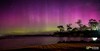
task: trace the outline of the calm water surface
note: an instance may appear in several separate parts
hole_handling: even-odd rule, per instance
[[[93,39],[89,38],[87,38],[75,37],[77,38],[73,37],[58,37],[46,36],[47,37],[41,36],[35,36],[37,37],[34,36],[32,37],[21,37],[11,38],[1,39],[0,42],[0,48],[4,48],[2,47],[7,48],[12,48],[23,47],[33,45],[41,45],[54,44],[58,42],[59,41],[81,41],[79,40],[91,41]],[[98,40],[100,40],[99,38]]]

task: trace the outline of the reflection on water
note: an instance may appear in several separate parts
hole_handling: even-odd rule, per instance
[[[11,38],[1,39],[0,42],[0,49],[1,47],[8,48],[15,48],[23,46],[37,45],[42,45],[53,44],[57,43],[59,41],[81,41],[79,40],[91,41],[92,39],[93,38],[89,38],[75,37],[58,37],[46,36],[47,37],[41,36],[35,36],[37,37],[34,36],[32,37],[21,37]],[[100,40],[99,38],[98,40]]]
[[[58,42],[59,41],[81,41],[82,40],[87,41],[91,41],[92,39],[92,37],[90,38],[76,37],[58,37],[46,36],[47,37],[43,36],[35,36],[31,37],[17,37],[13,38],[15,37],[11,38],[8,38],[0,40],[0,45],[2,41],[2,43],[12,43],[12,40],[14,44],[15,43],[20,42],[18,43],[23,43],[24,41],[24,44],[29,43],[29,44],[40,45],[50,44],[54,44]],[[99,37],[98,40],[100,40]],[[17,42],[16,42],[16,41],[17,41]]]

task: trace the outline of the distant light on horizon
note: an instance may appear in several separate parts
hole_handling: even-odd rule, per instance
[[[92,40],[95,41],[99,38],[96,37],[92,37]]]

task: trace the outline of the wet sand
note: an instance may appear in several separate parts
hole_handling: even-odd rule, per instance
[[[80,51],[88,50],[90,50],[85,48],[90,46],[93,47],[99,47],[100,48],[100,44],[86,43],[59,43],[57,44],[52,44],[46,45],[42,45],[30,46],[32,45],[29,46],[17,48],[9,49],[1,49],[3,50],[16,51],[20,50],[29,51],[41,51],[41,50],[45,51],[49,50],[47,51],[64,51],[69,50],[67,51],[72,50],[76,51],[74,50],[78,51],[82,50]],[[93,49],[94,50],[100,50],[100,49]]]

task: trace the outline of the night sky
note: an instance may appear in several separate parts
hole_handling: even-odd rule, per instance
[[[74,27],[78,26],[74,23],[79,19],[80,19],[84,22],[81,22],[86,25],[88,24],[88,20],[92,18],[93,19],[99,20],[100,18],[100,1],[98,0],[0,0],[0,33],[28,33],[32,32],[34,33],[39,32],[37,33],[44,32],[48,32],[55,31],[57,30],[56,26],[60,25],[64,25],[66,28],[66,24],[72,23],[73,24],[73,28]]]

